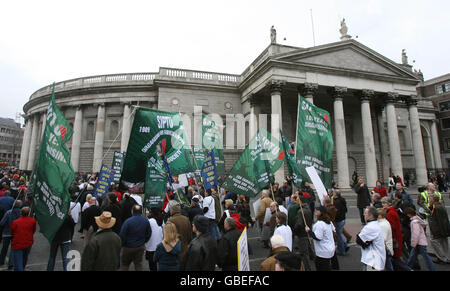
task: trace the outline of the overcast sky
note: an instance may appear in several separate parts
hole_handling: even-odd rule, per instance
[[[240,74],[270,44],[270,26],[275,25],[278,43],[301,47],[313,47],[313,39],[311,15],[312,10],[316,45],[339,41],[340,20],[345,17],[350,36],[395,62],[401,62],[401,50],[406,49],[410,64],[424,73],[425,80],[450,73],[450,1],[442,0],[419,1],[387,0],[334,1],[330,0],[309,1],[297,0],[233,0],[221,1],[211,0],[117,1],[89,0],[29,1],[0,1],[0,117],[15,118],[16,114],[23,112],[23,106],[33,92],[52,83],[74,78],[103,74],[143,72],[157,72],[160,67],[168,67]]]

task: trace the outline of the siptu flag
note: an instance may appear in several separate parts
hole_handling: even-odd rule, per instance
[[[250,142],[236,162],[221,186],[223,188],[234,193],[238,193],[250,197],[254,197],[265,187],[274,182],[274,173],[283,165],[285,153],[279,141],[272,137],[268,132],[261,128]]]
[[[215,159],[214,150],[210,150],[208,154],[205,159],[204,163],[201,170],[201,175],[203,183],[205,189],[210,189],[215,187],[218,186],[218,176],[216,164]]]
[[[193,152],[197,170],[195,173],[197,176],[201,176],[200,171],[206,157],[207,152],[212,149],[214,150],[215,159],[218,175],[223,175],[225,172],[225,164],[223,146],[223,129],[226,127],[221,123],[208,116],[203,114],[202,117],[202,138],[200,147],[194,147]]]
[[[168,172],[165,170],[164,161],[156,154],[148,159],[147,165],[145,182],[144,201],[144,207],[149,208],[155,207],[160,208],[162,207],[164,202],[167,191]]]
[[[49,103],[44,131],[39,151],[34,167],[30,183],[30,187],[33,199],[34,213],[39,224],[40,232],[51,242],[60,227],[64,221],[68,213],[70,202],[69,188],[76,177],[70,161],[70,152],[66,143],[71,137],[73,132],[70,126],[56,105],[53,85],[52,95]]]
[[[319,108],[300,96],[299,101],[297,127],[296,156],[297,165],[300,171],[301,177],[310,182],[309,176],[305,169],[310,166],[314,166],[326,188],[331,188],[332,178],[332,154],[334,145],[332,136],[330,119],[329,114],[326,110]]]
[[[293,148],[291,146],[289,142],[281,130],[280,131],[280,135],[282,139],[282,143],[283,149],[285,153],[285,159],[289,173],[294,184],[296,187],[300,188],[303,180],[301,174],[300,169],[299,169],[295,159],[295,152]]]
[[[158,152],[161,154],[161,141],[166,140],[165,156],[172,172],[172,175],[176,175],[189,172],[194,172],[194,168],[189,146],[187,143],[181,116],[177,113],[168,112],[144,108],[138,108],[135,115],[124,164],[122,170],[121,181],[125,181],[134,183],[144,181],[148,160]]]

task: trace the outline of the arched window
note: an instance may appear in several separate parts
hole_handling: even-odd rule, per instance
[[[119,122],[116,120],[112,120],[110,125],[109,134],[109,138],[110,140],[114,140],[119,132]]]
[[[94,140],[95,137],[94,136],[95,132],[94,121],[89,121],[87,125],[86,136],[86,140]]]

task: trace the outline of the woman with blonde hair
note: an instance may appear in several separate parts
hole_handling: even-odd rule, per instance
[[[179,256],[181,252],[181,242],[175,224],[169,221],[164,227],[163,238],[162,242],[157,246],[153,257],[153,261],[157,264],[157,271],[179,271]]]

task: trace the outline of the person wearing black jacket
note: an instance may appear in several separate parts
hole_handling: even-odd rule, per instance
[[[337,252],[336,250],[337,255],[345,255],[348,248],[345,236],[343,234],[343,229],[344,229],[347,210],[347,206],[345,198],[341,197],[341,192],[338,190],[334,190],[332,202],[335,207],[337,211],[335,218],[336,230],[338,240],[337,241]]]
[[[367,186],[364,182],[364,178],[358,178],[358,183],[354,186],[354,190],[357,194],[357,206],[359,210],[361,223],[364,225],[366,224],[364,216],[364,209],[368,206],[370,206],[370,203],[371,199],[369,190]]]
[[[105,199],[105,201],[109,201],[105,204],[105,206],[100,208],[101,212],[106,211],[111,212],[112,216],[116,219],[116,222],[112,228],[113,231],[117,234],[121,233],[120,232],[123,221],[122,220],[122,212],[120,204],[118,203],[116,194],[114,192],[110,192],[108,193],[107,194],[107,199]]]
[[[98,227],[95,221],[95,217],[101,215],[101,211],[99,207],[99,206],[96,205],[96,198],[94,197],[93,196],[89,202],[90,206],[82,212],[81,218],[81,228],[83,232],[84,242],[84,248],[88,243],[89,239],[91,235],[97,231]]]
[[[218,242],[218,266],[222,268],[222,271],[238,271],[237,245],[237,243],[242,233],[236,229],[236,221],[231,217],[227,217],[224,222],[224,234]]]
[[[193,197],[191,201],[191,206],[188,212],[188,217],[191,223],[193,223],[194,217],[197,215],[201,215],[203,214],[203,210],[200,206],[199,204],[199,200],[197,197]]]
[[[51,243],[50,249],[50,253],[47,267],[47,271],[53,271],[54,269],[57,252],[58,248],[61,248],[61,253],[63,264],[63,270],[67,272],[67,268],[69,261],[67,257],[70,247],[72,235],[74,231],[75,222],[74,222],[69,209],[69,213],[53,239]]]
[[[297,213],[297,219],[295,225],[293,229],[293,234],[298,237],[298,241],[297,245],[299,253],[306,272],[311,270],[311,266],[309,261],[311,256],[313,255],[312,250],[311,241],[310,243],[308,235],[305,230],[305,226],[312,227],[313,221],[312,217],[312,213],[307,203],[305,203],[305,197],[301,197],[296,200],[299,205],[299,209]]]
[[[193,224],[193,231],[197,236],[189,243],[187,251],[182,260],[180,267],[180,271],[214,271],[217,263],[217,242],[209,233],[209,219],[201,214],[194,217]]]

